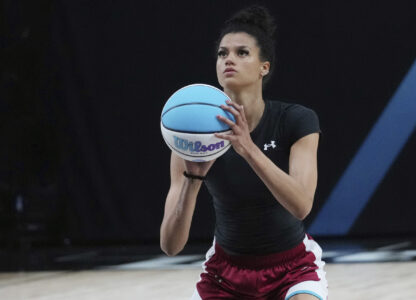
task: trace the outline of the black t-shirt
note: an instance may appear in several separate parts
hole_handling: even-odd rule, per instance
[[[297,245],[303,240],[305,233],[302,221],[298,220],[277,201],[262,181],[243,158],[231,148],[225,154],[218,158],[209,171],[205,182],[209,192],[213,198],[216,218],[216,225],[215,232],[216,242],[228,252],[238,254],[267,254],[287,250]],[[314,111],[298,104],[290,104],[278,101],[266,101],[264,112],[257,127],[250,134],[253,141],[279,168],[288,173],[289,156],[291,147],[297,140],[306,135],[320,131],[318,118]]]

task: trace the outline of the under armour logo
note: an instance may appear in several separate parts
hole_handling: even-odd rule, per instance
[[[275,141],[272,140],[270,144],[264,144],[264,150],[266,151],[269,149],[267,148],[273,147],[271,148],[276,148],[276,146]]]

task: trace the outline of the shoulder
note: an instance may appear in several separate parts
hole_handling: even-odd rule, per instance
[[[268,100],[267,102],[269,103],[270,107],[273,112],[280,113],[285,120],[289,119],[290,120],[295,120],[305,117],[319,118],[314,110],[310,108],[300,104],[277,100]]]
[[[314,110],[303,105],[295,103],[291,103],[287,102],[277,101],[277,105],[281,113],[280,124],[280,129],[283,137],[288,141],[289,145],[291,145],[301,138],[309,134],[317,132],[320,133],[321,131],[318,117]]]
[[[317,116],[316,112],[312,109],[303,105],[299,104],[291,103],[286,103],[285,112],[286,115],[293,118],[300,118],[306,116],[312,116],[317,117]]]

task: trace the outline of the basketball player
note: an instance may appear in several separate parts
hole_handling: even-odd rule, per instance
[[[187,241],[198,193],[203,181],[212,195],[216,218],[216,225],[214,242],[206,257],[201,276],[192,299],[251,299],[306,300],[327,299],[327,283],[321,257],[322,251],[318,244],[305,232],[302,221],[311,211],[317,182],[317,151],[320,128],[317,116],[312,110],[302,106],[278,101],[264,101],[262,94],[263,83],[269,78],[274,65],[274,27],[273,19],[264,7],[253,6],[239,12],[226,23],[219,37],[216,69],[219,83],[232,100],[221,107],[235,116],[235,122],[218,115],[219,120],[229,125],[233,134],[215,134],[219,137],[232,142],[232,148],[214,161],[199,163],[184,160],[173,153],[171,157],[171,185],[166,199],[164,216],[161,227],[161,248],[169,255],[176,255],[183,249]]]

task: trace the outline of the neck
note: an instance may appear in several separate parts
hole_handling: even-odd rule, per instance
[[[262,95],[262,91],[261,87],[259,88],[247,89],[241,90],[235,91],[237,90],[224,89],[224,92],[230,97],[232,101],[244,106],[244,110],[245,114],[248,124],[250,132],[254,130],[254,129],[258,124],[263,114],[265,105]]]

